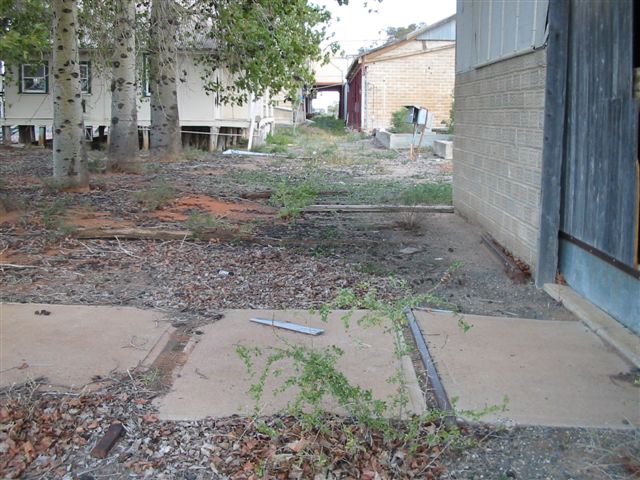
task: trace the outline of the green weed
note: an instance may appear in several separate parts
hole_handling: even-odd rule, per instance
[[[106,170],[105,169],[104,161],[100,159],[95,158],[88,161],[88,169],[90,173],[102,173]]]
[[[195,237],[199,237],[208,230],[221,229],[229,230],[233,227],[228,221],[213,216],[209,213],[204,213],[197,211],[195,211],[190,214],[185,223],[186,223],[187,228],[193,232]]]
[[[366,134],[364,132],[350,131],[349,131],[346,136],[346,141],[349,142],[354,142],[362,140],[366,138]]]
[[[396,395],[384,400],[376,398],[371,390],[352,384],[336,365],[344,353],[342,349],[334,345],[322,348],[291,344],[285,341],[284,347],[270,348],[268,352],[240,345],[236,349],[253,381],[249,391],[256,403],[256,414],[260,409],[260,403],[264,396],[267,378],[283,373],[279,365],[286,364],[293,366],[288,371],[292,373],[282,377],[282,383],[272,393],[291,395],[287,411],[299,419],[304,430],[323,430],[327,413],[324,402],[328,399],[345,411],[353,423],[353,428],[375,430],[392,439],[401,441],[416,448],[421,442],[428,441],[430,445],[462,443],[461,436],[456,427],[444,428],[439,421],[444,413],[434,410],[418,416],[411,416],[405,423],[392,420],[393,414],[399,414],[401,419],[409,406],[408,390],[400,367],[388,381],[399,386]],[[380,326],[394,338],[395,354],[398,359],[410,352],[403,338],[403,330],[406,324],[404,309],[427,302],[441,305],[447,303],[430,293],[416,296],[407,295],[393,302],[384,301],[378,295],[376,290],[365,284],[359,286],[359,290],[341,289],[334,302],[319,309],[320,316],[326,320],[329,313],[335,309],[350,308],[342,317],[346,330],[355,309],[364,309],[368,312],[357,321],[363,327]],[[352,431],[344,431],[346,445],[350,451],[357,452],[361,447]]]
[[[51,239],[57,239],[66,237],[76,231],[76,227],[67,223],[63,217],[66,213],[71,203],[69,198],[65,195],[57,198],[50,204],[44,207],[41,213],[43,226],[47,232],[47,236]]]
[[[277,186],[269,201],[275,206],[280,207],[278,214],[280,218],[285,218],[292,219],[298,217],[304,208],[314,203],[319,193],[317,186],[314,182],[308,180],[298,184],[294,184],[287,180],[282,180]]]
[[[162,374],[160,370],[156,368],[151,368],[141,374],[140,379],[142,384],[150,388],[157,388],[161,384],[162,378]]]
[[[295,139],[296,135],[294,134],[292,129],[285,127],[278,127],[274,133],[268,134],[266,140],[267,144],[272,145],[276,145],[287,146],[293,143]]]
[[[440,183],[423,183],[414,185],[408,188],[401,193],[400,198],[401,203],[405,205],[427,205],[444,204],[448,205],[452,204],[452,184],[442,182]]]
[[[345,125],[344,121],[333,116],[315,116],[313,118],[314,126],[319,128],[330,132],[336,134],[345,134]]]
[[[392,133],[413,133],[414,127],[413,123],[408,123],[407,121],[408,111],[405,107],[393,112],[391,120],[392,126],[389,130]]]
[[[157,210],[169,204],[176,196],[176,190],[169,184],[165,180],[154,183],[152,187],[148,189],[139,191],[134,193],[136,200],[141,203],[148,210]]]

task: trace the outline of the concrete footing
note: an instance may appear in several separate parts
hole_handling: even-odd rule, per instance
[[[453,159],[453,142],[445,140],[435,140],[433,143],[433,150],[434,154],[442,158],[449,160]]]

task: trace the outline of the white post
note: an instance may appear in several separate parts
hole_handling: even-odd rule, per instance
[[[254,112],[254,96],[255,95],[251,94],[249,107],[250,123],[248,137],[248,142],[247,151],[251,151],[253,143],[253,137],[255,125]]]
[[[150,133],[148,128],[143,128],[142,131],[142,150],[146,150],[145,151],[149,150],[149,141]]]
[[[208,150],[209,152],[213,152],[215,151],[217,147],[217,143],[219,128],[217,127],[210,127],[209,141],[208,146]]]

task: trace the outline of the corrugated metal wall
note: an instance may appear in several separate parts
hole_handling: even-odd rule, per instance
[[[433,28],[416,37],[417,40],[443,40],[454,41],[456,38],[456,19],[451,19],[451,20],[443,24]]]
[[[362,65],[360,65],[352,78],[348,82],[347,105],[347,115],[346,122],[348,127],[356,129],[361,129],[361,123],[362,107],[361,103],[362,83]]]
[[[457,0],[457,42],[456,73],[462,73],[481,65],[502,59],[540,47],[545,43],[545,36],[548,5],[548,0]]]

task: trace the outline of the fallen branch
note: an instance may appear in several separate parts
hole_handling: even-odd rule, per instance
[[[116,239],[120,245],[119,239],[139,239],[162,240],[182,240],[189,239],[212,240],[219,239],[217,240],[248,239],[242,235],[230,230],[218,229],[195,233],[189,230],[168,230],[132,227],[126,227],[122,228],[94,229],[78,229],[74,234],[75,238],[86,239]]]
[[[39,266],[29,265],[9,264],[0,264],[0,269],[23,269],[36,268],[40,268]]]
[[[339,239],[287,238],[278,238],[254,236],[237,233],[231,230],[218,229],[196,234],[188,230],[166,230],[143,228],[128,227],[126,228],[94,229],[78,229],[74,234],[76,238],[87,239],[106,239],[151,240],[180,241],[181,247],[186,240],[216,240],[225,241],[238,240],[263,245],[271,245],[275,244],[313,247],[317,246],[332,247],[340,247],[356,245],[378,245],[380,240],[351,238]]]
[[[240,195],[240,198],[253,200],[256,199],[269,199],[273,195],[274,191],[272,190],[266,190],[264,191],[248,192]],[[318,192],[318,196],[327,196],[344,195],[350,193],[346,190],[329,190],[325,191]]]
[[[341,212],[364,213],[380,213],[407,212],[436,213],[454,213],[454,207],[449,205],[312,205],[303,209],[303,212],[309,213],[324,212]]]

